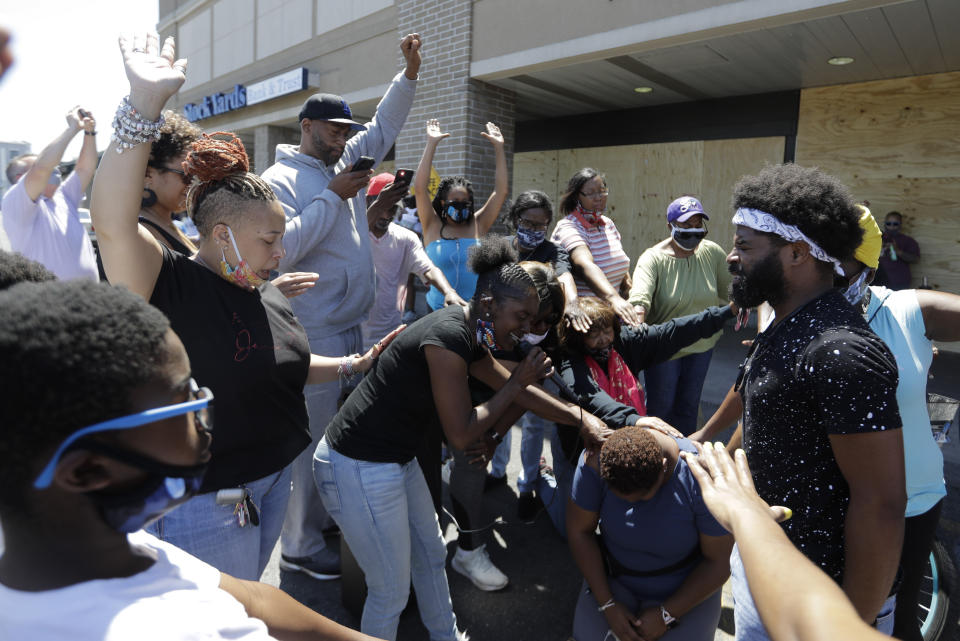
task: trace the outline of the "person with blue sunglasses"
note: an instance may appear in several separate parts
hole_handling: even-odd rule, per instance
[[[111,641],[131,639],[235,639],[258,640],[304,638],[368,641],[372,638],[328,620],[272,586],[234,578],[141,529],[190,498],[200,486],[210,460],[213,394],[195,383],[186,350],[163,313],[126,289],[85,281],[64,282],[21,282],[0,293],[0,379],[6,392],[0,408],[0,514],[6,537],[6,550],[0,558],[0,639]],[[24,271],[22,280],[36,280]]]

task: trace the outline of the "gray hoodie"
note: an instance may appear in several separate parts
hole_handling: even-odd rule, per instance
[[[315,286],[300,296],[290,299],[294,311],[310,337],[316,339],[334,335],[358,325],[365,319],[375,298],[375,275],[369,238],[364,188],[348,202],[326,188],[332,178],[362,155],[372,156],[379,164],[390,149],[403,126],[415,95],[416,81],[407,79],[401,71],[393,80],[366,129],[348,140],[342,158],[333,166],[326,166],[319,159],[300,153],[297,145],[277,145],[276,162],[261,175],[277,194],[287,217],[283,244],[286,254],[279,267],[281,272],[302,271],[315,272],[321,275]]]

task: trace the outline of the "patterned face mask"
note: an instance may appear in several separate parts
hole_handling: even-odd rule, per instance
[[[497,343],[494,330],[494,323],[491,321],[486,321],[477,318],[476,336],[478,344],[484,346],[491,350],[499,349]]]
[[[517,229],[517,237],[519,246],[523,248],[532,249],[537,247],[545,241],[546,237],[546,230],[533,231],[521,227]]]
[[[233,234],[232,230],[228,225],[228,233],[236,255],[238,259],[238,263],[236,267],[231,267],[225,257],[225,253],[222,247],[221,252],[220,272],[223,277],[228,280],[243,287],[257,288],[264,284],[266,281],[258,275],[247,263],[241,256]]]

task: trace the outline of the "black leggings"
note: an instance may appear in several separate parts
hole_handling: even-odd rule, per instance
[[[905,519],[904,539],[901,555],[902,583],[897,595],[893,636],[904,641],[922,641],[917,615],[917,602],[926,564],[930,554],[943,503],[942,499],[924,514]]]

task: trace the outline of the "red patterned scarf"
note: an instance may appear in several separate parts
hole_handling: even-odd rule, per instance
[[[585,228],[597,227],[601,227],[605,226],[605,222],[603,219],[603,210],[595,211],[587,210],[578,203],[572,214],[576,219],[578,219]]]
[[[588,355],[585,356],[585,360],[595,381],[604,392],[620,403],[634,407],[641,416],[646,416],[647,412],[643,392],[633,374],[616,350],[611,349],[607,364],[607,372],[605,372],[595,359]]]

